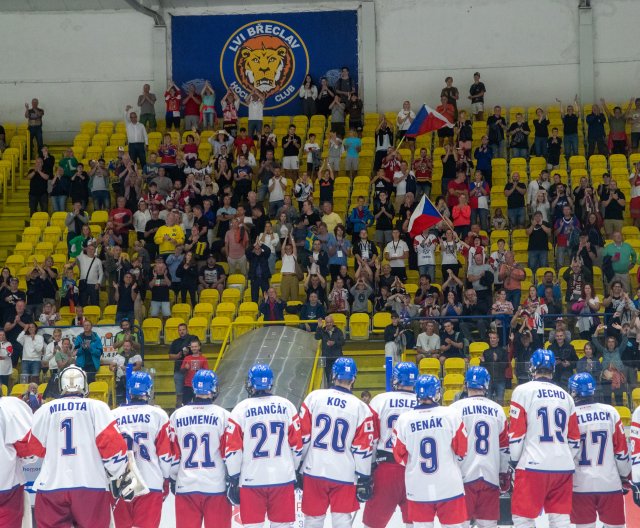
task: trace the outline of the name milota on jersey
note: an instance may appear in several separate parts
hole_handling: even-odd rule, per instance
[[[59,402],[53,403],[52,404],[49,409],[50,414],[58,412],[78,410],[83,411],[87,411],[87,405],[85,401],[63,401]]]

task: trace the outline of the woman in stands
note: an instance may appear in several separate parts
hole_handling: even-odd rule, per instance
[[[233,174],[231,170],[228,165],[227,159],[223,157],[218,158],[217,168],[214,176],[219,188],[220,197],[222,197],[224,193],[224,189],[228,187],[233,187]]]
[[[446,297],[446,302],[441,308],[440,315],[443,317],[447,317],[453,324],[456,331],[458,331],[459,321],[454,316],[462,314],[462,305],[459,301],[454,291],[449,290]]]
[[[443,279],[444,278],[448,277],[449,269],[457,277],[460,270],[460,264],[458,260],[458,257],[463,248],[463,243],[452,229],[447,229],[443,238],[441,239],[440,244],[442,256],[442,263],[441,267]]]
[[[550,205],[547,199],[547,194],[546,190],[542,189],[542,190],[537,191],[534,203],[532,205],[531,218],[537,212],[541,213],[543,222],[549,222],[550,218],[551,210]]]
[[[320,86],[318,92],[315,107],[316,105],[316,114],[323,115],[327,118],[331,112],[329,106],[333,101],[335,96],[334,92],[329,85],[325,76],[320,79]]]
[[[533,122],[534,128],[534,152],[536,156],[547,157],[547,143],[549,136],[549,131],[548,129],[550,122],[542,108],[536,108],[536,118]]]
[[[229,89],[221,101],[223,117],[223,126],[226,132],[235,138],[237,133],[238,111],[240,104],[240,99]]]
[[[640,227],[640,161],[634,165],[633,170],[629,177],[629,181],[631,186],[631,193],[630,211],[633,222],[636,227]]]
[[[302,108],[302,114],[306,116],[309,119],[316,114],[316,100],[318,97],[318,90],[310,74],[304,78],[304,82],[299,92],[299,96],[301,100]]]

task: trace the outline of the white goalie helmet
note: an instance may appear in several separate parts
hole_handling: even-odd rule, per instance
[[[70,394],[76,394],[85,397],[89,394],[88,382],[86,374],[81,368],[75,365],[68,366],[59,375],[59,387],[61,395]]]

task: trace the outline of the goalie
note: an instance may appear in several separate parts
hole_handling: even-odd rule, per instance
[[[77,366],[69,366],[60,373],[59,381],[61,397],[45,404],[35,413],[29,448],[30,454],[43,458],[42,468],[33,486],[36,492],[35,517],[38,528],[50,528],[73,525],[79,528],[106,528],[110,527],[112,498],[109,489],[120,499],[130,500],[148,490],[136,475],[136,471],[127,455],[127,444],[119,430],[108,406],[103,402],[86,398],[88,394],[88,384],[85,372]]]

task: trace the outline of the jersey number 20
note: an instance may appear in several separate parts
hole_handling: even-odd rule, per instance
[[[313,443],[313,447],[324,450],[328,450],[328,443],[324,440],[329,434],[331,437],[331,447],[335,452],[342,453],[345,451],[347,438],[349,427],[349,422],[341,418],[332,419],[329,415],[324,414],[320,414],[316,417],[315,426],[320,430],[316,438]]]

